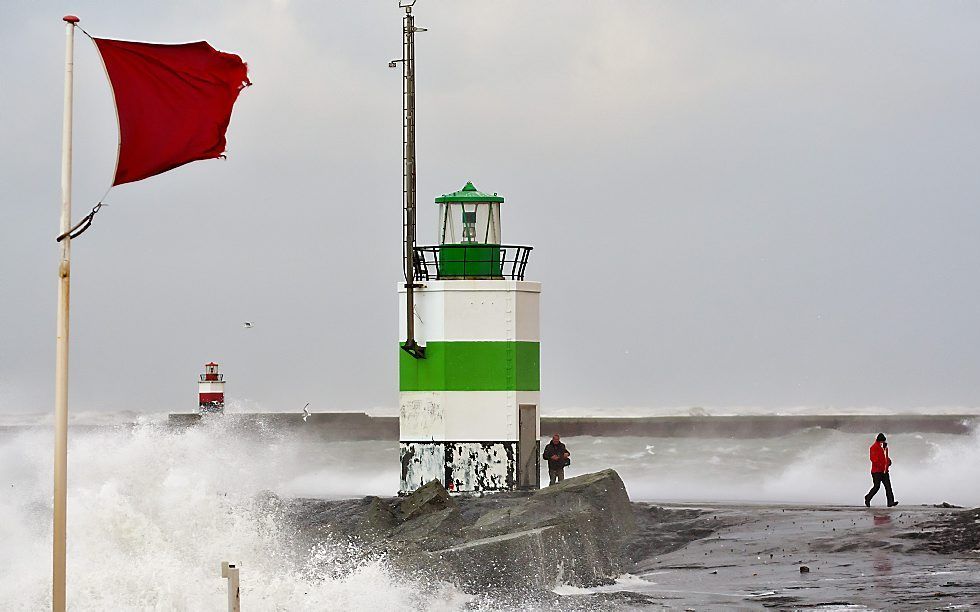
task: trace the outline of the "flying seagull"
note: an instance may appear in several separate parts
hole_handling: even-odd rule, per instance
[[[253,323],[249,321],[245,321],[243,324],[244,328],[246,329],[250,329],[253,327]]]
[[[302,418],[305,423],[311,414],[309,410],[308,409],[309,403],[308,403],[304,406],[303,411],[303,416]]]

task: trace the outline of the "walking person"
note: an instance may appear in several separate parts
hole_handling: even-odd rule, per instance
[[[894,498],[890,480],[889,469],[892,462],[889,457],[888,447],[884,433],[879,433],[875,441],[870,448],[871,474],[873,482],[873,486],[864,499],[866,507],[870,507],[871,500],[877,493],[881,485],[885,487],[887,506],[891,507],[899,505]]]
[[[544,449],[543,458],[548,460],[548,468],[550,481],[549,486],[562,481],[564,477],[564,467],[570,464],[570,454],[565,445],[561,442],[559,434],[554,434],[551,441]]]

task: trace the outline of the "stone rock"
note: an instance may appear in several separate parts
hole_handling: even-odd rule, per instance
[[[458,505],[438,480],[432,480],[399,501],[396,505],[399,520],[403,522],[411,520],[432,512],[438,512],[450,508],[454,509],[458,512]]]
[[[397,524],[397,517],[387,502],[377,496],[370,496],[357,500],[346,500],[342,503],[335,503],[314,515],[309,522],[314,525],[321,527],[333,534],[351,536],[362,541],[370,541],[385,537]]]
[[[303,500],[297,504],[301,527],[354,541],[363,555],[381,554],[407,574],[423,581],[426,576],[457,583],[471,593],[501,593],[508,598],[537,597],[561,583],[582,586],[609,584],[612,578],[628,570],[631,561],[626,545],[637,531],[634,512],[621,479],[612,469],[570,478],[557,485],[533,492],[509,492],[478,498],[452,498],[438,480],[430,482],[406,497],[384,499],[376,497],[334,501]]]
[[[537,590],[554,584],[558,572],[554,564],[554,552],[562,548],[561,535],[554,525],[474,540],[432,553],[447,567],[454,568],[455,581],[469,591],[485,592],[499,590],[519,591],[523,589]]]
[[[535,492],[521,504],[517,504],[489,511],[478,519],[469,531],[473,535],[480,537],[540,526],[557,524],[568,521],[573,515],[584,513],[594,520],[597,528],[608,530],[611,538],[618,542],[636,530],[635,521],[632,508],[622,480],[614,470],[608,469],[600,472],[581,475]]]
[[[459,509],[454,507],[450,507],[440,510],[432,511],[404,522],[391,533],[390,539],[397,542],[411,542],[415,543],[424,550],[435,550],[449,546],[460,537],[461,531],[464,525]]]
[[[470,588],[489,589],[518,585],[537,589],[554,587],[558,583],[586,586],[608,583],[609,578],[624,572],[629,562],[624,552],[624,545],[636,529],[632,508],[621,479],[614,470],[605,470],[568,479],[557,485],[535,492],[522,502],[489,511],[478,519],[474,525],[463,529],[464,543],[433,553],[453,566],[468,569],[461,576],[465,585]]]
[[[802,565],[801,567],[800,565],[799,571],[801,574],[804,573],[808,573],[810,572],[810,568],[806,565]]]

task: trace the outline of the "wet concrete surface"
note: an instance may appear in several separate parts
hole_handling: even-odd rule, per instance
[[[662,510],[687,512],[676,526],[682,529],[705,529],[713,524],[717,526],[709,535],[636,561],[632,574],[601,592],[627,591],[648,597],[645,607],[686,610],[725,609],[877,609],[930,610],[969,609],[980,606],[980,551],[962,547],[954,552],[936,552],[936,543],[953,532],[940,527],[951,523],[954,511],[929,507],[866,508],[862,507],[715,505],[669,505]],[[972,520],[972,516],[961,513],[957,521]]]

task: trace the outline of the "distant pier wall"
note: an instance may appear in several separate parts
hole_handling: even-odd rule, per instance
[[[873,434],[881,431],[889,434],[926,433],[969,434],[980,422],[980,415],[849,415],[779,416],[756,416],[591,417],[541,417],[541,435],[546,438],[557,432],[564,437],[579,436],[599,436],[760,438],[781,436],[809,428],[831,429],[851,433]],[[219,418],[244,429],[270,429],[303,428],[304,432],[328,440],[382,440],[398,442],[398,416],[370,416],[364,413],[312,413],[304,423],[301,413],[260,413],[209,415],[204,418]],[[168,425],[175,427],[195,426],[203,418],[197,414],[174,413],[169,415]]]
[[[169,413],[168,424],[177,427],[198,425],[203,418],[212,419],[221,419],[228,423],[232,429],[239,428],[253,430],[261,430],[300,429],[307,434],[315,434],[326,440],[389,440],[397,443],[399,436],[399,417],[373,417],[364,413],[344,412],[333,413],[311,413],[304,423],[303,413],[255,413],[208,415],[177,413]]]

